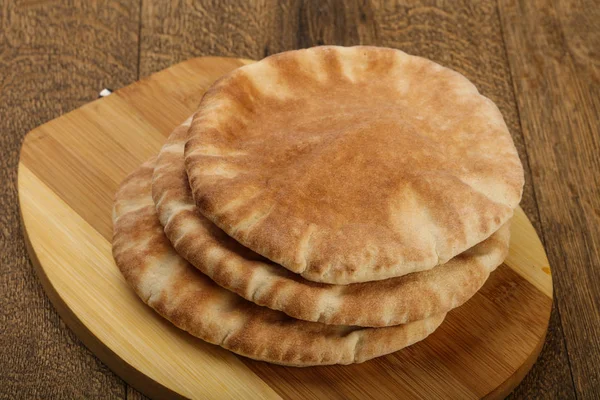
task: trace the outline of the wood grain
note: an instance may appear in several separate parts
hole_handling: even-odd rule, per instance
[[[600,11],[597,2],[555,1],[538,0],[529,2],[500,0],[500,5],[507,49],[513,75],[520,78],[513,81],[517,96],[524,134],[528,148],[536,194],[540,208],[542,231],[557,280],[558,303],[576,390],[579,398],[600,398],[600,239],[600,120],[600,33],[597,27]]]
[[[200,56],[223,56],[259,59],[272,53],[298,47],[298,12],[301,2],[296,0],[288,1],[267,0],[242,2],[234,1],[204,1],[198,2],[184,1],[170,2],[149,0],[143,2],[140,53],[140,76],[146,76],[181,61]]]
[[[505,263],[494,272],[484,287],[465,305],[449,313],[443,325],[426,340],[405,350],[358,365],[305,368],[282,367],[246,359],[192,337],[174,327],[143,304],[128,286],[115,265],[110,252],[112,198],[101,194],[115,191],[120,181],[143,160],[156,153],[171,130],[195,109],[205,89],[222,74],[247,61],[208,57],[190,60],[161,72],[37,128],[28,135],[23,146],[19,168],[19,190],[24,229],[30,244],[31,257],[45,290],[63,318],[89,348],[127,381],[154,397],[171,397],[176,394],[196,398],[363,398],[414,398],[447,396],[453,398],[502,398],[517,385],[537,357],[544,339],[551,309],[552,283],[548,261],[534,229],[521,209],[516,211],[512,227],[511,249]]]
[[[90,398],[121,399],[125,397],[126,385],[89,351],[64,324],[46,297],[29,263],[20,229],[16,180],[20,144],[25,133],[37,126],[94,99],[101,88],[125,85],[137,78],[137,52],[129,50],[137,48],[138,14],[138,1],[119,0],[91,2],[24,2],[0,1],[0,267],[0,398]]]

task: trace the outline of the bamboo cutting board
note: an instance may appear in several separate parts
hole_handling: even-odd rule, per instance
[[[451,312],[441,327],[426,340],[402,351],[358,365],[299,368],[276,366],[239,357],[216,346],[205,343],[174,327],[139,300],[123,279],[111,256],[111,213],[113,196],[121,180],[141,163],[156,154],[171,131],[194,111],[205,89],[222,74],[251,61],[208,57],[190,60],[167,69],[39,127],[28,134],[21,150],[18,184],[23,226],[31,260],[50,299],[68,325],[101,360],[133,386],[153,398],[178,397],[226,399],[231,398],[461,398],[502,398],[517,385],[534,363],[543,345],[552,304],[552,279],[546,255],[539,239],[522,210],[518,209],[513,219],[510,255],[476,296],[463,306]]]

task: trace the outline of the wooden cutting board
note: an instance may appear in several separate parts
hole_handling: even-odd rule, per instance
[[[120,181],[146,159],[156,154],[171,130],[194,111],[205,89],[220,75],[251,61],[209,57],[190,60],[167,69],[39,127],[28,134],[22,147],[18,181],[22,220],[30,256],[45,290],[66,323],[97,356],[130,384],[151,397],[232,398],[461,398],[502,398],[518,384],[536,360],[544,341],[552,304],[552,279],[546,255],[539,239],[524,213],[519,208],[513,220],[510,256],[476,296],[463,306],[451,312],[441,327],[426,340],[402,351],[358,365],[300,368],[282,367],[243,358],[204,342],[174,327],[139,300],[123,279],[111,256],[111,212],[113,197]]]

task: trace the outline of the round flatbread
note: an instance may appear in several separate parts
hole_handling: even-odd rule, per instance
[[[236,70],[216,82],[205,95],[193,121],[185,151],[185,163],[194,198],[202,214],[243,245],[309,280],[338,284],[378,280],[432,268],[447,261],[490,236],[509,220],[521,197],[524,178],[518,155],[499,109],[460,74],[428,60],[391,49],[368,47],[343,48],[327,46],[282,53]]]
[[[280,364],[298,366],[333,364],[346,364],[363,361],[399,350],[425,338],[437,328],[444,318],[444,314],[413,323],[384,328],[364,328],[322,324],[294,319],[281,312],[258,306],[219,286],[192,266],[176,253],[163,231],[151,195],[151,181],[154,164],[152,159],[125,179],[117,193],[113,211],[114,230],[113,243],[113,254],[117,265],[126,279],[142,300],[175,325],[208,342],[217,344],[236,353],[252,358]]]
[[[188,183],[183,158],[183,151],[190,121],[186,121],[173,132],[160,152],[154,172],[152,190],[159,218],[169,239],[178,253],[218,284],[257,304],[281,311],[295,318],[337,325],[380,326],[396,325],[419,320],[448,311],[461,305],[475,294],[483,285],[491,272],[502,263],[508,253],[509,231],[508,223],[483,242],[452,259],[447,263],[426,271],[381,281],[351,284],[342,286],[312,282],[273,263],[239,244],[200,213],[195,205]]]

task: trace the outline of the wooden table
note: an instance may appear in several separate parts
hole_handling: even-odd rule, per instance
[[[525,167],[526,184],[522,205],[544,242],[554,272],[555,304],[546,344],[536,365],[512,396],[516,398],[600,398],[600,52],[600,7],[595,1],[549,0],[494,0],[446,2],[420,1],[299,1],[279,2],[271,0],[244,2],[230,1],[174,2],[143,0],[116,0],[92,2],[15,2],[8,0],[0,3],[0,398],[95,398],[136,399],[144,398],[104,366],[64,325],[44,294],[28,260],[19,222],[16,182],[20,143],[26,132],[95,98],[102,87],[119,88],[179,61],[202,55],[238,56],[255,59],[284,50],[321,44],[373,44],[399,48],[409,53],[424,56],[463,73],[498,104],[511,131]]]

